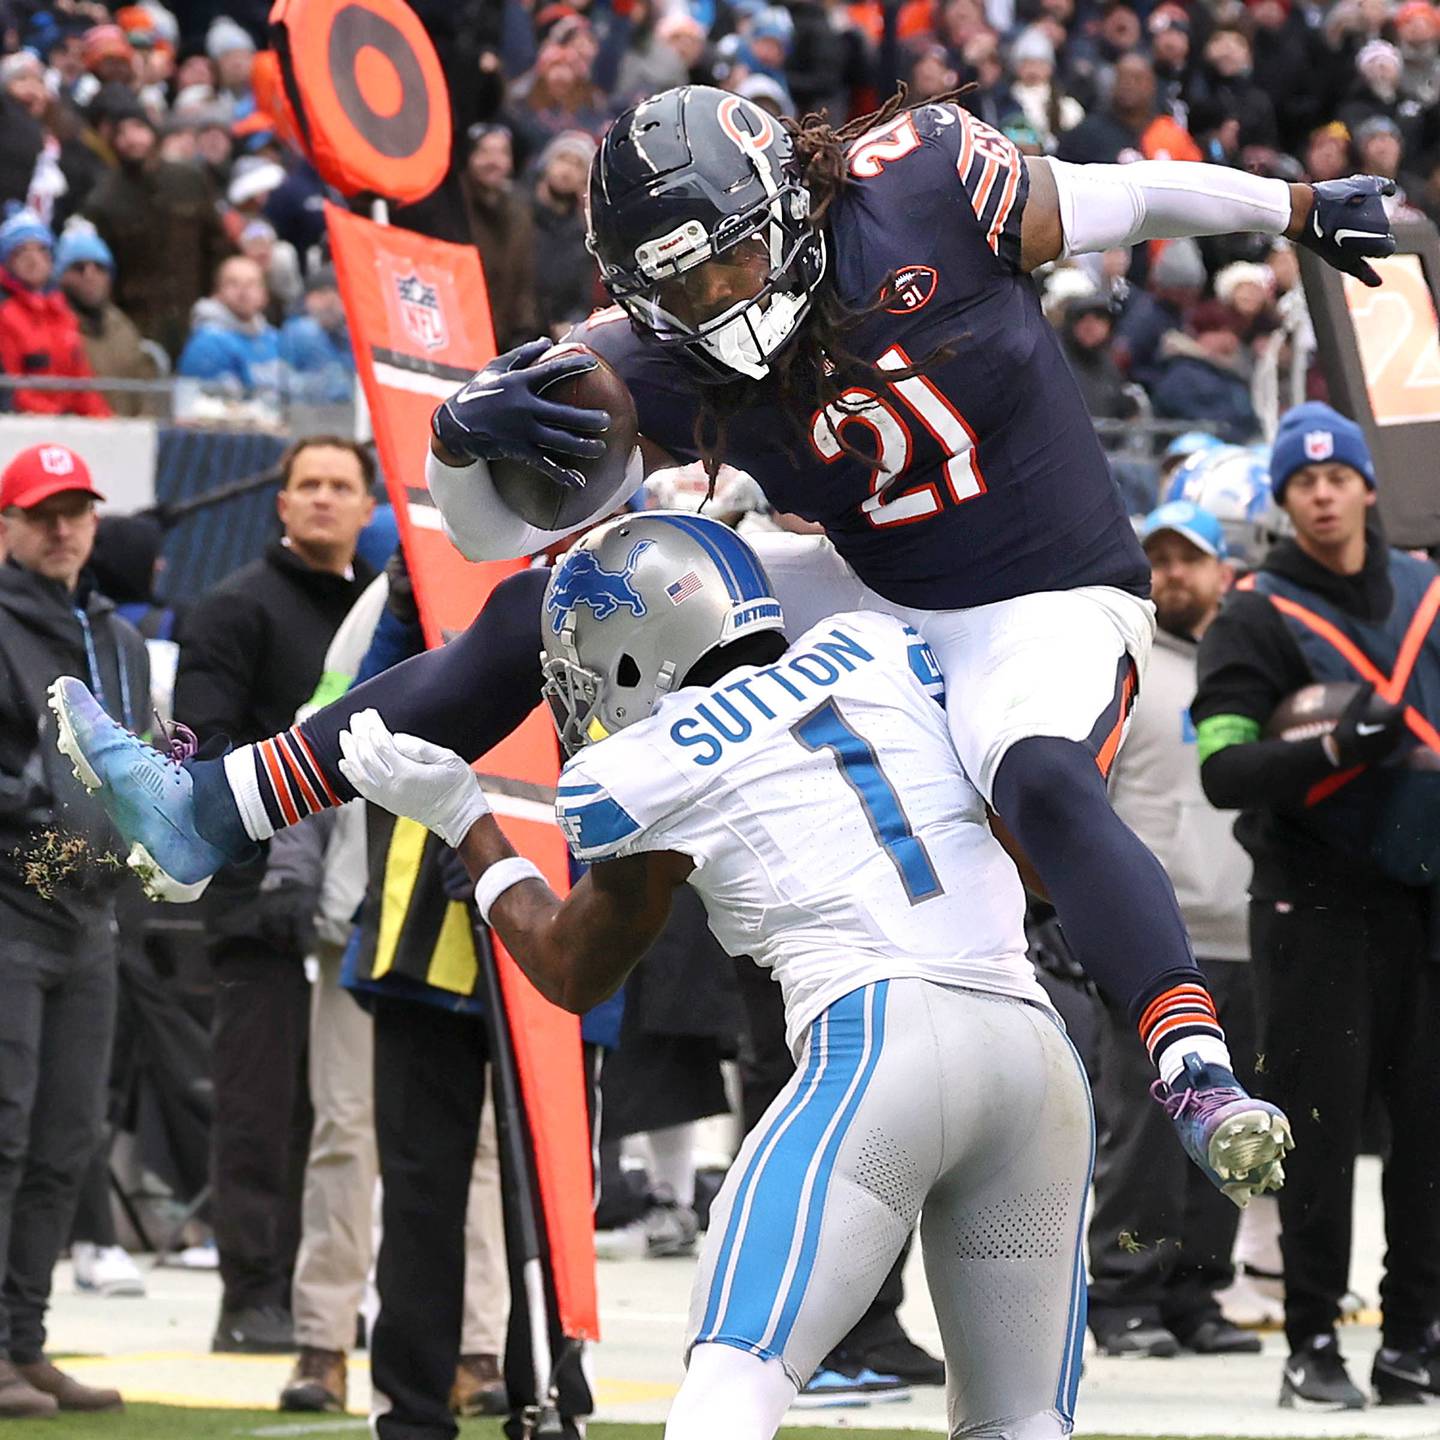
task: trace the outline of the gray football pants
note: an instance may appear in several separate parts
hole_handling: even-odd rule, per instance
[[[719,1343],[779,1362],[798,1388],[864,1312],[921,1214],[922,1251],[945,1350],[950,1434],[1036,1440],[1070,1433],[1086,1317],[1081,1228],[1093,1154],[1093,1121],[1084,1071],[1055,1017],[1035,1004],[909,979],[868,985],[833,1003],[811,1027],[797,1072],[747,1139],[715,1203],[692,1298],[688,1345]]]

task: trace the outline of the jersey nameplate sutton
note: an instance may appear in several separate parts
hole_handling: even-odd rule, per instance
[[[959,766],[946,729],[940,673],[928,646],[902,622],[873,612],[836,615],[811,629],[771,667],[741,667],[711,688],[688,688],[666,699],[651,717],[581,752],[566,765],[556,794],[559,819],[577,858],[589,862],[656,849],[682,852],[697,862],[689,881],[705,902],[713,931],[726,950],[774,968],[784,993],[792,1047],[826,1005],[862,985],[884,978],[915,977],[1047,1003],[1024,952],[1023,895],[1014,867],[985,824],[984,804]]]
[[[965,608],[1039,591],[1109,584],[1147,595],[1149,574],[1078,389],[1029,277],[1020,272],[1020,220],[1029,191],[1024,163],[1013,143],[957,106],[946,103],[908,112],[856,142],[848,154],[851,181],[829,211],[828,252],[839,297],[854,310],[870,305],[893,273],[889,299],[844,336],[849,353],[885,371],[933,359],[923,375],[884,384],[863,370],[846,375],[846,411],[790,418],[779,408],[773,378],[749,386],[750,403],[727,419],[727,461],[756,478],[773,506],[823,523],[840,553],[870,587],[896,603],[928,609]],[[696,458],[692,421],[697,383],[678,361],[634,334],[618,307],[599,312],[573,333],[614,365],[635,395],[642,433],[682,461]],[[840,449],[831,421],[847,443],[883,461],[878,472]]]

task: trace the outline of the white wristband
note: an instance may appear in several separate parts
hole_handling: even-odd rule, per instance
[[[531,878],[544,880],[544,875],[532,861],[520,856],[511,856],[497,862],[486,869],[476,883],[474,897],[481,919],[488,925],[490,921],[490,909],[504,892],[521,882]]]

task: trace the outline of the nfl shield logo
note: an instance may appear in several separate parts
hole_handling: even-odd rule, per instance
[[[1307,460],[1311,462],[1318,462],[1330,459],[1334,452],[1334,437],[1329,431],[1311,431],[1304,434],[1304,450]]]
[[[416,343],[427,351],[445,347],[448,337],[443,311],[441,307],[436,286],[425,281],[415,272],[395,277],[396,290],[402,321],[407,332]]]

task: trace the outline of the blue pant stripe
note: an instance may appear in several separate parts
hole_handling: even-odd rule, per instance
[[[1068,1044],[1085,1088],[1089,1120],[1089,1152],[1075,1243],[1075,1264],[1073,1273],[1070,1315],[1055,1399],[1056,1410],[1068,1421],[1073,1421],[1082,1368],[1083,1345],[1088,1305],[1088,1293],[1085,1278],[1083,1243],[1085,1219],[1085,1201],[1093,1173],[1095,1154],[1095,1130],[1093,1101],[1083,1064],[1063,1026],[1056,1022]]]
[[[746,1210],[746,1200],[762,1169],[773,1140],[784,1132],[792,1117],[812,1091],[825,1058],[824,1035],[827,1017],[823,1014],[812,1026],[805,1074],[784,1108],[776,1117],[756,1146],[735,1195],[722,1244],[712,1275],[711,1290],[699,1339],[705,1339],[716,1324],[720,1299],[725,1289],[725,1280]]]
[[[770,1347],[782,1353],[788,1341],[807,1289],[817,1253],[824,1212],[838,1152],[875,1072],[883,1043],[888,981],[882,981],[864,990],[866,1018],[864,1067],[829,1138],[811,1194],[799,1261]]]
[[[818,1082],[762,1164],[751,1204],[752,1216],[732,1262],[733,1276],[716,1332],[753,1343],[758,1352],[774,1353],[762,1343],[770,1330],[796,1234],[802,1220],[800,1209],[805,1179],[822,1146],[823,1139],[864,1060],[863,1032],[866,991],[862,989],[840,999],[826,1010],[825,1064]]]

